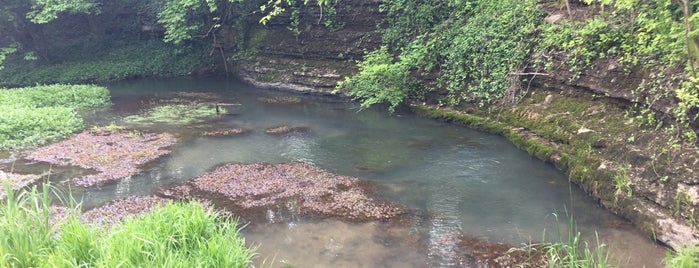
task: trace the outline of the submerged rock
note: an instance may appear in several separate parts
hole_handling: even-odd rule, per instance
[[[365,220],[388,219],[403,213],[403,208],[370,197],[367,188],[359,179],[335,174],[306,163],[290,163],[278,164],[256,163],[254,164],[229,164],[222,166],[193,180],[189,186],[181,186],[162,191],[163,195],[170,197],[194,198],[207,200],[217,194],[227,200],[212,200],[213,203],[234,210],[239,209],[243,211],[260,211],[265,215],[270,208],[281,207],[295,211],[299,214],[337,217],[354,220]]]
[[[40,148],[27,156],[28,160],[42,161],[61,166],[71,165],[87,169],[94,169],[100,173],[72,179],[74,183],[83,186],[92,186],[134,175],[140,173],[139,166],[171,152],[165,148],[174,144],[177,140],[173,135],[165,133],[141,133],[121,131],[92,130],[78,134],[69,139]]]
[[[258,102],[266,104],[297,104],[302,102],[301,98],[288,96],[270,96],[268,97],[258,97],[257,100]]]
[[[177,103],[175,104],[171,104],[156,106],[137,115],[128,116],[123,119],[125,123],[138,126],[150,126],[163,124],[178,125],[198,124],[220,118],[224,114],[229,113],[224,109],[219,107],[214,104],[203,104],[199,103],[183,104]]]
[[[23,188],[33,184],[41,178],[41,175],[36,175],[30,174],[26,175],[9,173],[0,170],[0,199],[4,198],[6,194],[6,190],[3,185],[7,182],[12,190],[19,190]]]
[[[111,203],[84,212],[81,216],[81,221],[98,226],[111,226],[129,217],[143,214],[156,207],[164,205],[167,201],[167,199],[151,195],[150,196],[130,197],[110,202]]]
[[[237,136],[246,134],[252,131],[251,129],[245,128],[230,128],[228,129],[222,129],[206,131],[202,133],[203,136],[216,137]]]
[[[162,99],[161,102],[168,103],[185,103],[218,102],[222,102],[222,100],[226,100],[224,97],[218,94],[209,92],[176,92],[172,94],[175,97],[167,99]]]
[[[265,133],[267,134],[274,135],[283,135],[293,133],[306,133],[310,132],[310,128],[306,127],[291,127],[287,125],[279,125],[281,126],[276,126],[265,129]]]

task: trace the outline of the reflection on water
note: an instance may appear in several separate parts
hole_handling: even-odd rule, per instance
[[[604,244],[609,244],[625,267],[659,267],[664,251],[631,229],[612,227],[619,219],[600,208],[575,187],[571,187],[562,173],[519,150],[502,137],[482,133],[461,127],[420,118],[410,114],[390,115],[382,110],[368,109],[360,112],[352,105],[333,98],[309,97],[296,104],[273,105],[257,102],[257,97],[284,94],[252,88],[235,81],[219,79],[170,79],[129,81],[109,85],[114,103],[111,110],[88,120],[93,123],[108,124],[139,112],[144,106],[179,91],[218,93],[225,102],[239,103],[234,114],[222,116],[214,125],[253,129],[250,134],[228,137],[203,137],[199,128],[189,127],[157,126],[151,129],[171,131],[179,136],[180,143],[173,148],[172,154],[156,162],[143,174],[101,187],[75,191],[82,195],[86,208],[120,197],[152,193],[163,186],[186,181],[200,175],[221,163],[281,162],[298,161],[310,163],[339,174],[359,177],[377,183],[384,198],[430,215],[429,221],[418,226],[392,227],[379,223],[345,223],[334,220],[319,220],[302,219],[286,224],[278,223],[252,224],[245,229],[247,241],[258,246],[264,260],[287,261],[292,267],[441,267],[460,266],[458,257],[461,253],[453,240],[454,234],[463,234],[492,241],[518,244],[541,240],[546,229],[546,237],[555,240],[556,216],[563,226],[567,223],[566,215],[573,214],[579,230],[592,242],[596,230]],[[310,128],[310,132],[276,136],[265,134],[264,129],[279,125]],[[411,245],[409,236],[420,237],[423,246]]]

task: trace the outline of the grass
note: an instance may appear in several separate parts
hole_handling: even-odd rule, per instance
[[[599,237],[596,234],[596,245],[592,246],[589,242],[581,239],[581,233],[576,229],[573,217],[569,217],[567,234],[562,232],[561,225],[558,221],[558,216],[554,214],[556,221],[558,241],[526,245],[523,249],[515,248],[510,251],[523,250],[528,254],[529,259],[526,263],[518,265],[517,267],[555,267],[578,268],[591,268],[618,267],[610,263],[608,250],[605,244],[600,243]],[[545,232],[541,241],[546,241],[546,234]]]
[[[83,128],[84,124],[78,113],[105,106],[110,102],[109,91],[104,87],[89,85],[45,85],[31,87],[8,89],[0,89],[0,149],[11,149],[39,145],[61,139]]]
[[[699,267],[699,245],[695,244],[688,244],[683,247],[676,252],[669,251],[666,255],[665,261],[666,267],[679,268],[690,268]]]
[[[34,188],[29,191],[22,191],[16,195],[6,184],[7,197],[0,207],[0,267],[248,267],[255,254],[254,249],[246,248],[237,228],[237,222],[206,209],[198,202],[181,203],[172,203],[156,208],[144,215],[132,218],[110,227],[89,225],[80,221],[80,206],[73,202],[64,218],[56,217],[51,202],[54,188],[45,184],[41,191]]]
[[[598,234],[595,234],[596,240],[596,246],[591,246],[589,242],[581,240],[581,233],[575,229],[572,216],[569,220],[569,228],[567,240],[561,239],[565,236],[559,234],[559,241],[555,243],[544,244],[545,258],[549,267],[568,267],[572,268],[577,267],[617,267],[609,262],[609,253],[604,244],[600,243]]]

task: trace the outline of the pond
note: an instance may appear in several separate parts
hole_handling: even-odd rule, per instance
[[[569,215],[573,216],[577,229],[594,247],[597,236],[611,250],[613,259],[624,267],[660,267],[665,250],[642,236],[628,223],[601,208],[568,180],[563,173],[517,149],[504,138],[445,123],[422,118],[407,112],[391,114],[381,109],[360,109],[357,105],[338,98],[302,96],[254,88],[236,80],[223,78],[177,78],[173,79],[125,81],[109,84],[113,105],[107,110],[88,116],[89,124],[105,125],[111,123],[129,125],[124,119],[139,113],[159,102],[186,92],[190,96],[218,96],[211,103],[222,103],[225,114],[205,124],[246,129],[246,134],[221,137],[201,135],[201,126],[160,124],[134,126],[145,132],[169,132],[180,138],[171,153],[145,166],[143,173],[96,187],[71,187],[73,191],[88,209],[119,198],[151,194],[166,186],[186,182],[226,163],[274,163],[305,162],[341,175],[356,177],[373,184],[378,198],[405,206],[411,220],[400,223],[384,221],[347,221],[330,217],[313,217],[270,211],[264,220],[249,221],[243,232],[248,244],[258,248],[257,266],[321,267],[458,267],[475,265],[464,258],[463,241],[455,237],[468,237],[472,240],[519,245],[530,242],[553,241],[567,238]],[[265,130],[282,124],[304,130],[281,135],[269,135]],[[81,172],[70,169],[53,167],[59,171],[53,180],[60,181]],[[48,169],[48,165],[35,164],[24,168],[37,170]]]

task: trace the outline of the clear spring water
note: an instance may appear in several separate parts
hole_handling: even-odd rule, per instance
[[[184,127],[157,126],[157,129],[179,133],[183,141],[174,147],[172,154],[158,161],[141,175],[97,188],[79,190],[87,207],[125,196],[150,194],[162,186],[185,181],[202,174],[217,164],[229,162],[274,162],[301,161],[311,163],[336,173],[363,178],[377,183],[382,197],[429,215],[411,226],[397,226],[379,222],[349,223],[333,219],[315,220],[301,218],[285,223],[254,223],[243,229],[248,244],[259,246],[258,266],[325,267],[445,267],[465,265],[458,262],[459,249],[451,237],[456,233],[491,241],[517,244],[541,241],[545,234],[546,240],[557,240],[557,220],[563,229],[567,229],[567,215],[573,215],[579,231],[595,245],[595,233],[612,251],[614,259],[624,267],[660,267],[664,249],[641,236],[618,218],[599,207],[579,189],[569,184],[563,173],[517,149],[504,138],[433,120],[425,119],[409,113],[390,114],[380,109],[358,110],[357,106],[336,98],[304,97],[301,104],[267,105],[256,102],[257,97],[287,94],[254,88],[236,81],[222,78],[180,79],[123,81],[109,85],[114,104],[108,111],[95,115],[91,123],[107,124],[138,112],[148,100],[165,97],[174,92],[214,92],[225,97],[222,101],[242,104],[233,108],[233,115],[225,115],[219,123],[254,129],[251,134],[237,137],[215,138],[193,135]],[[281,124],[310,127],[310,134],[279,136],[266,135],[263,129]],[[400,237],[419,237],[414,243]]]

